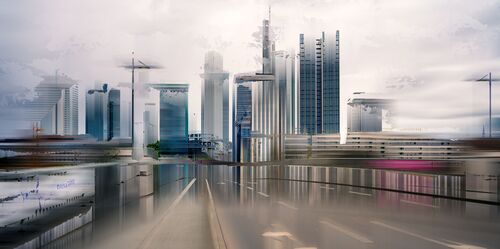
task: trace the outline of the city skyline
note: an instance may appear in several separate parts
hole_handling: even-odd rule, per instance
[[[84,14],[74,10],[74,4],[58,2],[49,9],[20,1],[1,9],[11,12],[4,15],[7,22],[0,26],[8,37],[0,45],[5,53],[0,63],[3,92],[20,99],[31,99],[34,92],[22,93],[34,88],[43,75],[52,75],[56,69],[78,81],[80,86],[80,107],[83,103],[82,92],[96,82],[120,83],[130,81],[129,72],[118,67],[128,61],[133,50],[138,57],[161,64],[164,68],[150,73],[152,82],[190,82],[190,114],[200,117],[201,105],[194,96],[199,96],[201,90],[202,54],[209,50],[218,50],[226,59],[226,70],[231,73],[258,70],[260,23],[268,14],[267,5],[272,5],[273,36],[278,50],[298,47],[298,35],[305,32],[318,35],[320,31],[332,32],[338,29],[342,32],[342,67],[341,116],[346,116],[347,99],[352,92],[359,91],[398,94],[403,101],[394,111],[401,126],[408,130],[435,130],[439,128],[445,132],[458,128],[465,132],[480,133],[482,120],[487,114],[487,86],[469,83],[464,80],[492,71],[495,76],[498,49],[495,45],[500,38],[496,32],[500,25],[492,15],[500,6],[496,0],[477,4],[447,2],[455,7],[456,14],[442,14],[444,9],[449,8],[445,1],[436,3],[422,3],[412,2],[402,5],[392,1],[373,2],[360,6],[356,3],[344,2],[339,3],[294,1],[286,5],[278,1],[237,4],[233,2],[216,1],[207,6],[194,1],[186,3],[173,3],[154,1],[144,4],[125,2],[125,6],[134,5],[137,10],[130,13],[126,11],[108,22],[93,23],[104,18],[107,8],[113,7],[113,0],[97,7],[90,2],[83,6],[95,10],[91,24],[72,19],[75,29],[62,29],[54,21],[65,17],[64,13],[73,13],[75,19]],[[169,18],[179,21],[185,19],[185,5],[195,4],[196,8],[189,8],[190,32],[160,26],[157,24],[169,24]],[[9,28],[9,24],[23,23],[21,10],[35,8],[44,9],[51,18],[33,13],[32,19],[39,22],[17,26],[16,30]],[[23,34],[31,34],[33,28],[43,25],[50,31],[31,41],[17,42]],[[410,14],[423,11],[429,12],[425,21]],[[319,7],[337,6],[331,11],[339,15],[329,15]],[[175,17],[164,18],[163,14],[170,13],[177,9],[182,9]],[[180,49],[166,49],[159,44],[169,44]],[[12,54],[8,51],[30,50],[32,52]],[[122,26],[133,20],[138,22],[129,28]],[[427,24],[444,19],[439,25],[431,26]],[[345,130],[346,119],[342,118],[341,129]],[[105,33],[113,26],[113,37]],[[80,125],[85,114],[80,108]],[[493,96],[499,98],[498,91],[493,90]],[[179,51],[189,51],[181,57]],[[2,104],[7,98],[2,94]],[[173,34],[166,36],[168,30]],[[197,127],[201,127],[199,118]]]

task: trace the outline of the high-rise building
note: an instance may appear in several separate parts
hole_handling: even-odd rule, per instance
[[[28,119],[39,123],[42,129],[42,133],[50,135],[78,135],[78,86],[77,82],[64,75],[56,75],[54,76],[46,76],[44,79],[35,89],[37,96],[33,101],[27,104],[28,110]]]
[[[86,94],[86,134],[92,135],[94,137],[99,141],[107,141],[109,138],[109,132],[110,110],[108,101],[108,97],[107,84],[96,84],[94,89],[88,90]]]
[[[158,141],[158,111],[156,103],[145,103],[144,114],[144,143],[146,146],[155,142]]]
[[[131,97],[131,83],[120,83],[114,88],[120,91],[120,131],[119,138],[131,138],[132,129],[131,122],[131,114],[132,110]]]
[[[111,140],[112,138],[116,138],[120,137],[120,90],[116,89],[111,89],[109,92],[108,100],[109,100],[108,104],[109,112],[109,122],[108,120],[109,127],[108,140]]]
[[[299,104],[299,124],[300,132],[306,134],[326,134],[339,133],[340,127],[340,71],[339,48],[339,30],[334,36],[330,35],[323,32],[321,38],[317,39],[300,34],[299,45],[300,45],[299,80],[300,97]]]
[[[201,119],[201,132],[206,137],[211,137],[217,141],[222,141],[225,146],[229,143],[229,92],[228,73],[223,71],[223,57],[218,52],[210,51],[205,54],[204,73],[200,75],[203,79],[202,84]]]
[[[189,152],[188,121],[188,96],[189,84],[153,84],[150,86],[160,91],[159,104],[159,118],[160,154],[185,154]]]
[[[233,133],[233,161],[238,162],[251,162],[251,141],[252,119],[252,94],[251,85],[248,83],[237,84],[233,89],[233,118],[234,122]]]
[[[263,61],[262,72],[247,74],[239,74],[235,75],[235,88],[238,88],[237,92],[246,87],[251,91],[249,95],[251,98],[251,113],[248,124],[251,125],[251,130],[248,134],[250,142],[250,151],[246,153],[243,149],[244,139],[242,134],[238,141],[238,127],[233,128],[235,132],[233,136],[234,150],[239,148],[241,151],[232,152],[238,160],[243,162],[256,161],[270,161],[282,159],[284,148],[284,138],[285,134],[291,134],[295,132],[296,117],[295,90],[295,56],[293,52],[283,51],[275,51],[275,46],[272,38],[271,28],[269,19],[263,21],[262,50],[262,57]],[[240,105],[241,96],[235,98],[237,105]],[[235,119],[235,126],[241,125],[237,119]],[[251,85],[245,86],[241,85],[244,81]],[[245,131],[241,127],[241,132]]]

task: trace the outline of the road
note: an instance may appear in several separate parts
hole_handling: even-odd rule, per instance
[[[35,178],[40,180],[38,198],[50,199],[54,183],[71,180],[73,184],[56,196],[65,201],[65,193],[76,195],[84,191],[86,198],[93,194],[91,222],[75,225],[69,230],[56,225],[40,227],[40,219],[62,216],[69,217],[64,206],[53,200],[49,204],[56,206],[31,222],[20,224],[13,223],[18,213],[24,216],[32,211],[34,205],[18,199],[0,206],[0,217],[9,216],[9,232],[22,228],[21,236],[15,236],[20,241],[10,241],[5,239],[7,229],[0,229],[0,246],[8,248],[19,246],[26,248],[222,248],[347,248],[497,248],[500,243],[500,206],[433,196],[370,188],[357,187],[361,179],[353,179],[359,174],[340,174],[345,182],[354,184],[329,184],[305,181],[268,179],[274,168],[255,168],[249,169],[240,167],[181,165],[138,165],[134,166],[114,166],[99,168],[78,169],[78,178],[69,170],[64,174],[42,171]],[[398,186],[403,189],[429,187],[429,176],[409,174],[408,186]],[[455,193],[459,185],[435,184],[436,193]],[[19,188],[33,185],[27,180],[19,182]],[[309,170],[308,176],[300,179],[314,178],[315,170]],[[12,181],[5,181],[13,190],[17,187]],[[438,178],[446,183],[454,178]],[[89,193],[89,186],[93,186],[94,193]],[[81,213],[75,213],[73,217],[81,217]],[[224,241],[215,243],[216,237]],[[75,218],[66,218],[75,223]],[[33,182],[33,171],[29,181]],[[384,181],[394,181],[390,177]],[[40,242],[43,236],[45,243]]]

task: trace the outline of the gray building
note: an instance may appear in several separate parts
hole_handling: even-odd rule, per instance
[[[78,135],[78,112],[79,114],[78,101],[79,96],[77,82],[64,75],[56,75],[54,76],[46,76],[42,82],[35,87],[36,98],[33,101],[26,104],[27,114],[28,120],[39,123],[43,134],[52,135]]]
[[[340,71],[339,48],[339,31],[334,35],[327,34],[323,32],[321,37],[317,39],[300,34],[299,41],[300,48],[299,57],[299,128],[301,133],[306,134],[326,134],[339,133],[340,129]]]
[[[393,100],[384,98],[375,98],[374,96],[366,95],[358,95],[361,93],[355,93],[356,96],[348,100],[347,111],[347,132],[381,132],[384,128],[384,123],[389,123],[387,118],[392,108]]]
[[[204,136],[211,137],[217,141],[222,141],[225,147],[229,142],[229,86],[228,79],[229,73],[223,71],[223,57],[218,52],[210,51],[205,54],[204,73],[200,75],[203,79],[202,83],[201,120],[201,131]]]

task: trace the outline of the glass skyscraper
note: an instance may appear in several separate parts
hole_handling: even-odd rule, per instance
[[[188,121],[188,96],[189,84],[153,84],[152,87],[160,91],[159,106],[160,144],[160,154],[185,154],[189,152]]]
[[[86,134],[92,135],[94,137],[99,141],[105,141],[109,139],[109,134],[108,130],[109,126],[109,115],[108,94],[107,90],[100,90],[100,88],[105,89],[102,85],[96,84],[96,90],[89,90],[86,94]]]
[[[114,137],[120,137],[120,90],[116,89],[112,89],[109,91],[109,95],[108,97],[109,101],[108,106],[109,104],[109,129],[108,140],[110,140]]]
[[[299,128],[301,133],[306,134],[324,134],[339,133],[340,129],[340,72],[339,49],[339,31],[333,36],[323,32],[321,38],[317,39],[300,34],[299,40],[300,50],[299,55],[300,59],[299,66]]]
[[[237,162],[249,162],[251,158],[251,141],[252,119],[252,93],[251,86],[246,83],[240,84],[235,84],[233,90],[234,88],[233,101],[233,118],[234,122],[233,133],[233,160]]]

